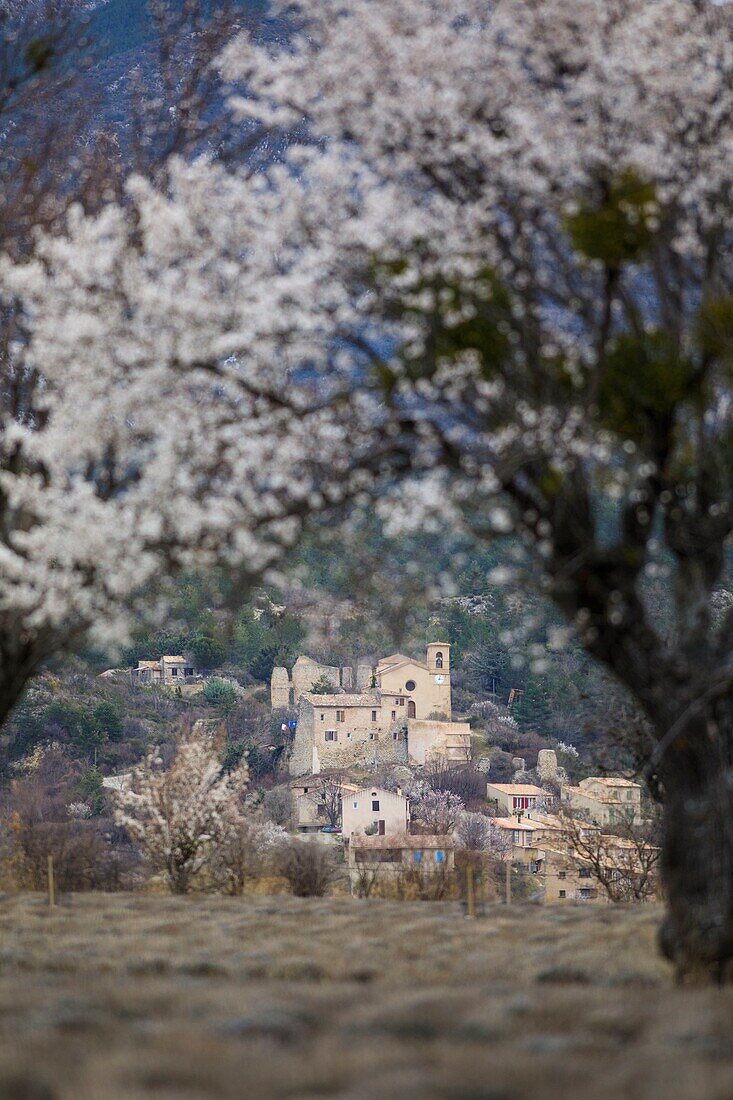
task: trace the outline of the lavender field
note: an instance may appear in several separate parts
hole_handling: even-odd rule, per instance
[[[110,1098],[300,1097],[517,1100],[524,1097],[729,1098],[733,1093],[732,991],[678,990],[654,947],[658,908],[494,907],[471,923],[454,903],[410,904],[349,899],[301,900],[283,896],[230,899],[87,894],[67,899],[51,913],[41,895],[6,896],[0,900],[0,1095],[5,1100],[106,1100]]]

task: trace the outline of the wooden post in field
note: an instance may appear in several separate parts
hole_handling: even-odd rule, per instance
[[[52,909],[56,904],[55,896],[55,887],[54,876],[53,857],[49,854],[47,858],[48,888],[48,895],[49,905]]]
[[[476,915],[474,880],[474,872],[473,865],[469,862],[466,868],[467,905],[467,918],[473,919]]]
[[[506,861],[505,880],[505,904],[510,905],[512,900],[511,895],[511,861]]]

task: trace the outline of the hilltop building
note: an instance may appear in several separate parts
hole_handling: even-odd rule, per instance
[[[361,695],[377,691],[397,700],[397,706],[405,706],[406,718],[425,719],[438,716],[449,722],[451,715],[450,644],[437,642],[426,646],[426,661],[421,661],[398,652],[382,659],[374,666],[360,663],[357,668],[323,665],[304,655],[298,657],[290,674],[285,667],[274,667],[271,679],[271,704],[273,709],[298,706],[301,697],[312,692],[314,685],[325,681],[338,693]]]
[[[163,656],[157,660],[140,660],[136,668],[131,670],[131,675],[133,682],[146,685],[157,684],[169,687],[175,687],[193,680],[201,675],[194,663],[181,656]]]
[[[470,753],[470,728],[468,724],[451,722],[450,647],[448,643],[431,643],[426,648],[425,662],[397,653],[381,660],[370,673],[371,690],[322,694],[303,689],[298,696],[298,717],[290,761],[291,775],[317,774],[323,769],[382,764],[424,765],[434,755],[458,763],[467,761]],[[310,667],[311,687],[324,675],[324,667],[299,657],[293,670],[293,692],[302,687],[303,669]],[[280,689],[273,673],[273,702]],[[342,682],[346,671],[330,669],[335,681],[337,671]]]

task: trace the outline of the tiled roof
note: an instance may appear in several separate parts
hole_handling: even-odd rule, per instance
[[[520,796],[544,796],[547,792],[537,786],[529,784],[514,784],[492,783],[488,782],[487,786],[504,794]]]
[[[582,782],[598,784],[613,788],[638,788],[639,784],[621,777],[590,777]]]
[[[540,827],[540,826],[525,819],[521,819],[516,817],[498,817],[488,819],[499,827],[506,829],[522,829],[532,831]]]
[[[354,834],[350,841],[353,849],[393,849],[397,848],[414,850],[431,849],[454,849],[454,844],[452,836],[403,834],[388,836],[359,836]]]
[[[161,660],[169,663],[173,662],[185,664],[187,662],[183,656],[174,655],[172,656],[162,656]]]
[[[336,709],[342,709],[352,707],[378,707],[380,698],[375,694],[331,694],[323,695],[306,692],[302,696],[315,706],[324,707],[332,707]]]
[[[149,660],[140,660],[138,663],[138,669],[150,669],[160,671],[161,666],[159,661]]]

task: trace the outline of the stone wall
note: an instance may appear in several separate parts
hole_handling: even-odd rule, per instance
[[[356,672],[356,692],[362,692],[371,690],[374,671],[371,665],[367,664],[358,664]]]
[[[271,705],[273,709],[280,709],[289,707],[291,705],[290,698],[291,683],[289,674],[286,668],[282,667],[274,667],[271,678]]]
[[[349,666],[340,667],[323,665],[309,657],[302,655],[297,658],[291,675],[285,667],[275,667],[271,676],[271,705],[273,709],[297,705],[301,695],[312,690],[314,683],[325,678],[334,690],[353,691],[355,678],[353,669]],[[368,668],[368,678],[371,683],[371,668]]]

